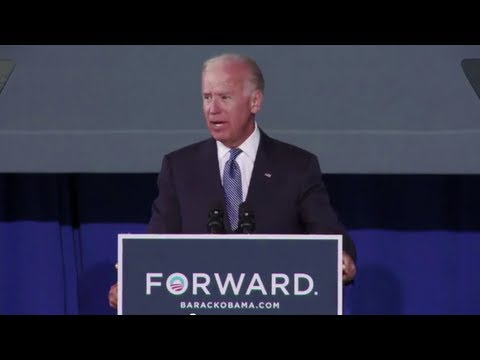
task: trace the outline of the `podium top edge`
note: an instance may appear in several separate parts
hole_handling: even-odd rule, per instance
[[[268,234],[138,234],[122,233],[117,235],[119,240],[130,239],[162,239],[166,240],[170,239],[183,240],[197,239],[222,240],[228,239],[235,240],[241,239],[242,240],[321,240],[336,240],[340,241],[343,239],[343,235],[339,234]]]

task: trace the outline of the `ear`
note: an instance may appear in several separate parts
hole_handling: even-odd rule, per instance
[[[250,100],[250,102],[251,112],[255,114],[256,113],[259,111],[260,111],[262,105],[263,99],[263,93],[259,90],[255,90],[252,94]]]

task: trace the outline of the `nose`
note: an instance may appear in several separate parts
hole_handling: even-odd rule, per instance
[[[215,114],[220,112],[220,108],[216,99],[214,98],[212,98],[210,103],[209,110],[209,111],[211,114]]]

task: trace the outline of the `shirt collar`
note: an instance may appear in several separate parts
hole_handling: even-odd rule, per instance
[[[254,163],[256,156],[260,140],[260,132],[257,124],[255,121],[255,129],[253,133],[239,146],[238,146],[247,157]],[[222,143],[217,140],[217,146],[219,159],[225,157],[231,149]]]

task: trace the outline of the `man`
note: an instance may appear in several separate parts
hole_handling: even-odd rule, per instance
[[[322,177],[317,157],[303,149],[269,138],[258,126],[254,118],[262,106],[264,90],[264,78],[258,65],[250,58],[234,54],[226,54],[208,60],[204,64],[202,76],[203,111],[212,138],[183,148],[166,155],[158,179],[158,197],[154,200],[149,228],[150,233],[207,233],[207,215],[214,203],[222,202],[226,211],[225,226],[228,233],[234,232],[238,224],[239,203],[246,201],[256,217],[256,234],[333,234],[340,233],[344,235],[343,271],[343,283],[350,283],[356,275],[356,248],[332,209]],[[117,284],[110,289],[109,300],[112,307],[117,307]]]

